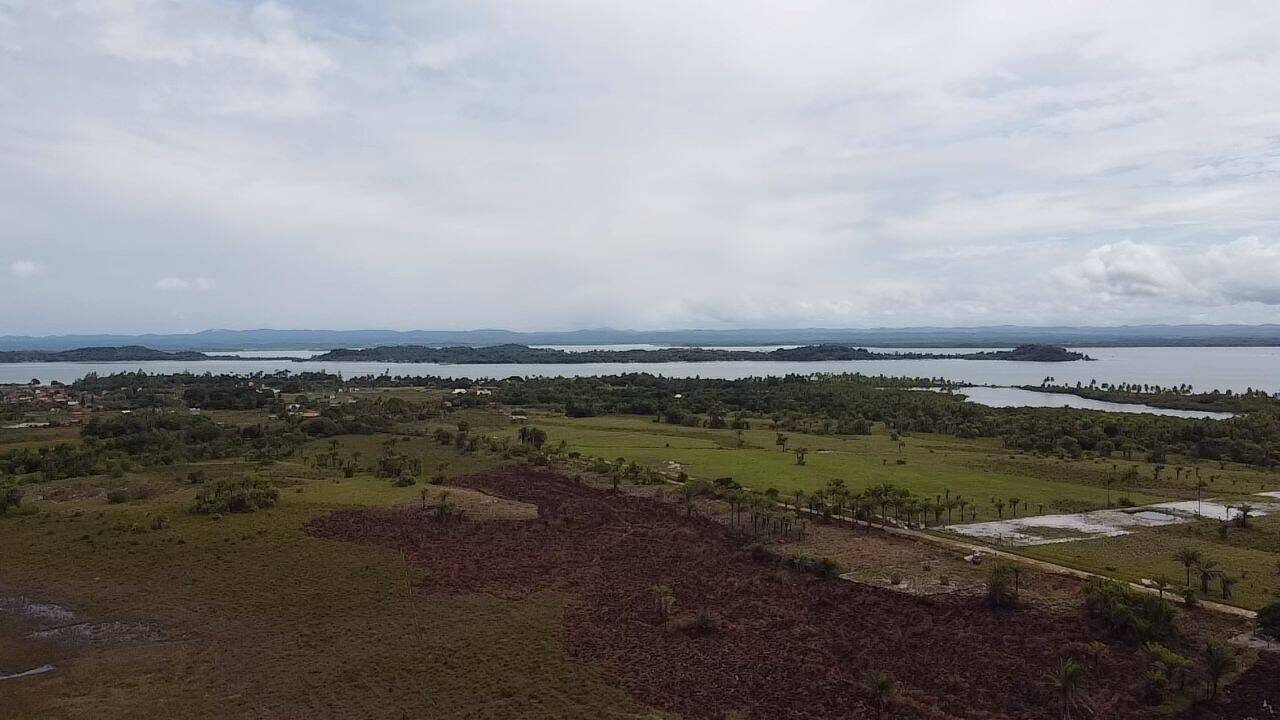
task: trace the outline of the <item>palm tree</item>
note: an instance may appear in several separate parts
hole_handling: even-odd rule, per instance
[[[1083,705],[1080,695],[1084,672],[1084,667],[1073,658],[1063,658],[1056,669],[1048,674],[1048,678],[1058,699],[1061,720],[1070,720],[1074,711]]]
[[[1255,509],[1251,504],[1246,502],[1240,504],[1237,508],[1237,514],[1235,519],[1237,524],[1240,528],[1247,528],[1248,526],[1249,517]]]
[[[1190,586],[1191,568],[1199,564],[1202,558],[1199,552],[1189,547],[1182,547],[1174,554],[1173,559],[1177,562],[1183,565],[1186,571],[1186,586]]]
[[[1232,588],[1240,579],[1232,576],[1224,572],[1219,575],[1219,581],[1222,599],[1232,599]]]
[[[1167,577],[1163,575],[1158,575],[1152,580],[1161,600],[1164,598],[1164,594],[1172,589],[1171,583]]]
[[[1236,668],[1236,661],[1232,650],[1227,646],[1219,642],[1210,641],[1207,645],[1205,658],[1210,687],[1209,700],[1216,699],[1222,677]]]
[[[1197,564],[1196,569],[1201,581],[1201,585],[1202,593],[1208,595],[1210,583],[1220,573],[1217,562],[1211,558],[1201,558]]]
[[[878,719],[882,717],[885,710],[889,705],[896,690],[896,681],[890,673],[882,671],[869,672],[864,679],[864,687],[870,697],[875,709],[875,717]]]

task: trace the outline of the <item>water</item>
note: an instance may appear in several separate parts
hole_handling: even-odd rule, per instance
[[[1158,408],[1146,405],[1110,402],[1088,399],[1066,394],[1037,392],[1007,387],[972,387],[959,390],[972,402],[991,407],[1066,407],[1115,412],[1143,413],[1201,419],[1224,419],[1232,417],[1233,413]]]
[[[1280,391],[1280,348],[1199,347],[1191,348],[1073,348],[1098,359],[1094,362],[1042,363],[974,360],[888,360],[804,362],[742,361],[687,363],[629,363],[476,365],[357,362],[319,362],[297,363],[284,360],[224,360],[200,362],[44,363],[0,364],[0,383],[23,383],[32,380],[71,382],[89,372],[108,373],[141,369],[153,373],[195,372],[227,373],[325,371],[348,377],[388,372],[393,375],[432,375],[465,378],[503,378],[511,376],[584,376],[644,372],[669,376],[732,379],[744,377],[793,374],[840,373],[941,378],[983,385],[1038,385],[1049,375],[1059,384],[1122,382],[1156,384],[1167,386],[1189,383],[1199,390],[1215,389],[1241,391],[1250,388]],[[927,352],[946,353],[974,352],[973,348],[931,348]],[[1065,396],[1053,396],[1060,406]],[[263,351],[264,355],[283,354]]]

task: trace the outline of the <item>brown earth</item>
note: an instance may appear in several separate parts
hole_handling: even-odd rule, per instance
[[[575,599],[565,612],[565,649],[570,656],[600,664],[642,703],[687,717],[817,718],[873,716],[860,684],[867,671],[889,671],[900,685],[892,718],[1047,718],[1059,716],[1046,676],[1067,654],[1085,658],[1084,644],[1103,637],[1077,605],[1059,610],[1035,607],[997,613],[973,598],[918,599],[858,584],[797,574],[770,560],[760,561],[721,523],[658,501],[588,488],[550,472],[507,470],[457,479],[457,485],[537,506],[537,520],[499,518],[442,525],[423,509],[349,510],[313,521],[307,529],[318,536],[400,548],[425,571],[423,592],[461,594],[482,592],[511,597],[546,589],[568,592]],[[1120,647],[1087,661],[1086,700],[1096,718],[1132,718],[1144,712],[1136,698],[1145,662],[1139,652]],[[702,634],[667,628],[658,613],[651,587],[670,585],[676,598],[676,627],[703,610],[715,616],[719,628]]]
[[[1240,677],[1224,690],[1218,703],[1211,707],[1197,709],[1196,717],[1206,720],[1266,720],[1272,718],[1280,718],[1280,654],[1269,652],[1260,653],[1256,662]]]

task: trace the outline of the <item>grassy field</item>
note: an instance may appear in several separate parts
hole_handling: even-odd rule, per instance
[[[1219,584],[1214,583],[1207,598],[1256,609],[1280,597],[1280,517],[1271,516],[1251,521],[1249,529],[1232,529],[1224,542],[1218,535],[1218,522],[1211,521],[1154,528],[1122,537],[1095,539],[1020,549],[1023,554],[1082,569],[1098,571],[1133,582],[1165,576],[1175,588],[1184,585],[1187,579],[1186,569],[1172,557],[1179,548],[1190,548],[1217,562],[1219,568],[1240,581],[1232,589],[1232,600],[1223,600]],[[1191,585],[1199,589],[1201,582],[1192,570]]]
[[[731,477],[754,490],[812,491],[839,477],[854,491],[887,482],[924,496],[960,495],[978,504],[977,521],[997,519],[993,498],[1018,498],[1028,504],[1020,515],[1095,510],[1124,499],[1137,505],[1195,497],[1196,467],[1203,478],[1215,477],[1204,495],[1233,503],[1267,501],[1251,493],[1280,487],[1276,475],[1238,466],[1171,460],[1157,478],[1154,465],[1145,462],[1095,458],[1075,460],[1010,453],[993,440],[919,434],[894,438],[881,427],[869,436],[822,436],[788,433],[788,449],[809,448],[806,465],[797,465],[794,454],[775,445],[776,432],[759,428],[739,432],[656,424],[649,418],[622,416],[574,419],[548,415],[530,420],[548,431],[549,443],[567,442],[570,449],[607,460],[622,457],[662,470],[682,470],[695,478]],[[1280,515],[1255,519],[1248,530],[1231,530],[1227,540],[1219,539],[1216,522],[1202,522],[1141,531],[1131,535],[1012,549],[1034,557],[1133,581],[1165,575],[1181,584],[1186,572],[1171,557],[1178,547],[1188,546],[1217,561],[1224,572],[1239,579],[1229,602],[1255,609],[1280,596]],[[1137,484],[1107,480],[1123,476],[1129,467],[1137,469]],[[1210,596],[1222,599],[1216,583]]]
[[[747,487],[759,490],[774,488],[786,494],[796,489],[812,491],[839,477],[853,491],[888,482],[922,496],[959,495],[978,503],[978,520],[997,518],[992,498],[1020,498],[1033,513],[1043,504],[1045,512],[1085,510],[1105,506],[1109,492],[1100,479],[1104,471],[1090,462],[1072,463],[1040,458],[1009,458],[1008,453],[991,440],[965,440],[939,435],[906,435],[896,441],[884,430],[865,436],[827,436],[788,434],[788,448],[808,448],[805,466],[798,465],[794,454],[775,445],[776,432],[756,428],[742,432],[740,446],[737,432],[662,425],[635,416],[581,419],[538,418],[535,423],[547,430],[551,444],[565,439],[571,449],[607,459],[623,457],[663,470],[675,463],[693,478],[731,477]],[[1156,502],[1172,496],[1157,491],[1116,489],[1109,493],[1114,500],[1125,494],[1137,504]]]
[[[386,550],[314,539],[301,529],[309,519],[340,508],[415,502],[422,486],[403,488],[370,478],[311,480],[315,471],[299,465],[278,464],[265,472],[287,483],[275,509],[215,520],[185,512],[195,490],[164,479],[167,475],[102,480],[101,485],[148,482],[160,490],[148,499],[113,506],[87,492],[78,500],[35,502],[36,511],[0,518],[0,594],[17,594],[66,605],[90,620],[141,623],[159,630],[163,642],[93,645],[55,674],[5,686],[5,718],[450,717],[652,717],[592,668],[565,659],[560,647],[562,597],[546,593],[515,602],[488,597],[411,596],[411,586],[431,583]],[[451,475],[494,466],[496,459],[436,451]],[[148,529],[153,516],[164,515],[170,524],[162,530]],[[370,438],[339,438],[344,448],[360,446]]]

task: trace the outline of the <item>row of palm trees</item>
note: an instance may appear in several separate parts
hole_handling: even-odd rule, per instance
[[[1230,575],[1213,559],[1190,547],[1182,547],[1174,553],[1173,559],[1184,567],[1186,574],[1185,588],[1192,589],[1192,576],[1196,576],[1200,582],[1200,592],[1206,596],[1210,591],[1212,584],[1217,581],[1223,599],[1232,599],[1232,589],[1239,579]],[[1171,589],[1167,578],[1159,577],[1154,579],[1157,589],[1161,596]]]

